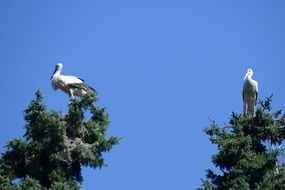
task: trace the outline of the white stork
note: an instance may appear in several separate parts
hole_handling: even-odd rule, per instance
[[[55,66],[55,69],[53,75],[51,76],[52,86],[54,90],[60,89],[61,90],[69,95],[69,97],[70,101],[75,99],[75,96],[81,96],[86,94],[89,92],[96,93],[96,91],[91,87],[84,83],[84,80],[74,76],[69,76],[61,75],[61,71],[63,67],[63,64],[59,63]]]
[[[246,74],[244,78],[243,93],[242,92],[243,98],[244,107],[243,105],[243,111],[245,115],[249,115],[253,116],[254,114],[254,107],[255,107],[258,95],[258,82],[254,80],[251,78],[253,75],[253,71],[252,69],[248,69]]]

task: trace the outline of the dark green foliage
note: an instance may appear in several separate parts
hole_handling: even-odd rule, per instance
[[[0,162],[0,189],[15,189],[20,190],[28,189],[73,190],[79,189],[79,185],[83,180],[81,173],[81,166],[89,166],[93,168],[102,167],[106,165],[103,158],[102,153],[110,150],[114,144],[118,144],[120,138],[114,136],[107,138],[105,134],[109,124],[108,116],[104,108],[97,107],[93,104],[98,100],[91,94],[84,96],[81,100],[72,102],[69,106],[69,110],[68,114],[62,114],[55,111],[47,112],[45,105],[43,103],[43,97],[40,91],[36,91],[36,100],[32,100],[30,104],[24,113],[25,125],[26,132],[23,139],[16,139],[9,142],[6,147],[7,151],[3,153]],[[91,115],[89,120],[84,119],[86,114]],[[15,179],[20,182],[14,183]]]
[[[266,189],[265,190],[285,189],[285,172],[283,164],[278,164],[278,158],[282,157],[283,152],[280,145],[284,142],[285,136],[285,116],[281,114],[280,110],[272,114],[270,105],[271,101],[271,97],[262,102],[259,102],[259,106],[254,117],[233,113],[228,124],[221,128],[212,120],[210,127],[205,129],[206,134],[209,136],[211,142],[217,145],[218,149],[218,153],[212,156],[212,161],[216,167],[220,169],[220,174],[216,174],[211,170],[207,170],[206,180],[202,180],[202,186],[199,190],[240,190]]]

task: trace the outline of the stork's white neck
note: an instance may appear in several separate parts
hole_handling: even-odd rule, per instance
[[[251,80],[252,76],[249,74],[248,76],[247,74],[246,80]]]

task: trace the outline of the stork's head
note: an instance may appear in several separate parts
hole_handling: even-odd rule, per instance
[[[57,65],[56,63],[55,69],[50,79],[52,79],[52,77],[53,77],[55,73],[59,73],[59,75],[62,69],[63,65],[62,63],[58,63]]]
[[[252,69],[248,69],[246,74],[244,78],[244,80],[249,77],[250,79],[253,75],[253,70]]]
[[[62,63],[58,63],[55,67],[55,70],[61,70],[63,66],[63,64]]]

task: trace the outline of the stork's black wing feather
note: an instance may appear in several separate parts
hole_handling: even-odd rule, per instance
[[[81,78],[77,77],[79,79],[84,82],[85,82],[85,80]]]
[[[256,99],[255,104],[256,106],[258,96],[258,92],[256,90]]]
[[[67,85],[71,88],[74,88],[86,90],[89,90],[95,93],[96,92],[95,89],[94,89],[86,84],[84,83],[71,83],[73,84],[69,84]]]

